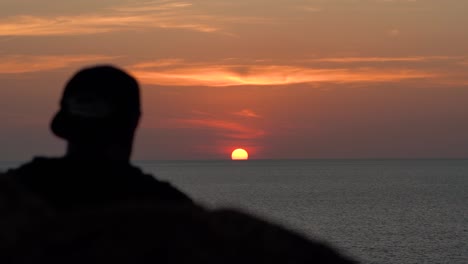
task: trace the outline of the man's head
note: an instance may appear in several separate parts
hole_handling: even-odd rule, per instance
[[[137,81],[132,77],[123,71],[111,66],[95,66],[97,67],[86,68],[78,72],[70,79],[65,88],[60,105],[60,109],[53,119],[51,124],[51,128],[55,135],[66,140],[70,143],[77,144],[88,144],[105,145],[109,143],[114,144],[123,140],[123,144],[131,144],[133,139],[134,132],[137,126],[140,115],[140,104],[139,87]]]

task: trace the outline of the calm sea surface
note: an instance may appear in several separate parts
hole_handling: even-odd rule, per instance
[[[212,207],[229,206],[244,209],[261,216],[305,233],[309,236],[327,241],[349,254],[367,263],[468,263],[468,160],[305,160],[301,161],[243,161],[137,162],[145,171],[170,181],[200,202]]]
[[[310,237],[326,241],[343,251],[365,263],[441,263],[468,264],[468,160],[310,160],[276,161],[158,161],[134,162],[147,173],[151,173],[160,179],[168,180],[201,203],[211,207],[233,207],[242,209],[304,233]],[[0,170],[12,164],[0,162]]]

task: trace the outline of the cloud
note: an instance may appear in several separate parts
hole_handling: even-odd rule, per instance
[[[261,61],[257,60],[247,61],[240,63],[238,59],[228,60],[223,60],[219,63],[194,63],[175,58],[140,62],[124,67],[132,73],[144,84],[167,86],[195,86],[218,87],[241,86],[273,86],[280,85],[330,83],[350,83],[395,82],[416,79],[438,78],[447,80],[454,74],[443,70],[424,71],[419,64],[414,67],[405,66],[391,67],[386,64],[381,67],[379,63],[402,62],[426,62],[438,60],[446,60],[462,67],[466,62],[464,57],[450,57],[446,56],[414,57],[341,57],[320,58],[285,64],[274,63],[270,60]],[[86,54],[84,55],[12,55],[0,56],[0,74],[14,74],[47,71],[83,64],[108,62],[120,57],[95,54]],[[317,67],[316,62],[322,62],[333,63],[330,65]],[[248,113],[244,111],[237,113],[248,117]],[[365,64],[375,62],[379,64],[371,66]]]
[[[172,119],[168,121],[168,125],[173,128],[190,129],[204,129],[206,128],[215,130],[226,138],[231,139],[254,139],[259,138],[265,135],[265,133],[263,130],[251,128],[245,126],[239,123],[218,119],[202,118],[198,119],[197,118],[193,119]]]
[[[109,61],[118,58],[118,57],[102,55],[46,55],[39,56],[19,55],[9,55],[7,56],[0,57],[0,74],[14,74],[38,72],[55,70],[75,65],[90,63],[101,63],[104,61]]]
[[[262,117],[253,111],[249,109],[245,109],[238,112],[235,112],[234,115],[250,118],[260,118]]]
[[[358,83],[391,83],[417,80],[423,82],[428,82],[442,84],[453,78],[453,82],[465,83],[467,79],[463,69],[467,64],[466,56],[454,56],[435,55],[431,56],[369,57],[364,56],[344,57],[322,57],[285,61],[277,61],[270,59],[249,59],[233,58],[209,62],[191,62],[175,58],[143,62],[131,65],[127,68],[140,79],[142,83],[151,85],[172,86],[195,86],[218,87],[241,86],[275,86],[301,84],[317,84],[332,83],[337,84]]]
[[[0,36],[42,36],[65,35],[72,35],[95,34],[115,31],[138,30],[157,28],[166,28],[183,29],[204,32],[213,32],[218,30],[218,28],[208,24],[195,13],[185,10],[192,4],[181,2],[170,3],[148,2],[137,5],[131,5],[109,8],[100,12],[90,14],[68,15],[51,17],[23,15],[10,17],[0,20]]]
[[[156,68],[172,66],[182,65],[184,62],[184,60],[180,59],[160,59],[162,60],[158,60],[145,62],[134,64],[132,67],[135,69]]]
[[[62,16],[50,18],[43,17],[23,16],[19,16],[12,19],[0,21],[0,36],[41,36],[64,35],[79,35],[105,33],[107,32],[144,29],[157,28],[166,28],[185,29],[203,32],[215,32],[217,28],[206,25],[188,22],[184,23],[168,17],[158,17],[150,15],[125,15],[115,16],[85,15],[80,16]]]
[[[286,65],[254,65],[198,64],[185,64],[175,65],[171,68],[167,69],[163,69],[159,68],[155,69],[151,67],[147,68],[143,67],[139,63],[138,67],[129,67],[131,72],[142,82],[147,84],[169,86],[208,86],[213,87],[242,86],[253,85],[257,86],[280,85],[285,85],[305,83],[322,83],[326,82],[337,83],[380,82],[395,82],[412,79],[431,78],[436,76],[436,74],[419,70],[398,68],[396,69],[383,69],[368,67],[340,68],[317,68],[304,66]]]
[[[274,24],[279,22],[272,18],[242,15],[231,15],[201,8],[203,6],[185,2],[172,1],[140,1],[117,6],[113,6],[91,12],[76,14],[49,16],[29,15],[17,15],[0,19],[0,37],[29,36],[67,36],[96,34],[120,31],[127,31],[161,29],[177,29],[208,33],[219,32],[228,36],[237,36],[233,33],[224,31],[223,26],[229,24]]]
[[[458,60],[464,57],[442,56],[409,56],[407,57],[336,57],[322,58],[307,60],[310,61],[322,62],[345,63],[370,62],[380,62],[384,63],[387,62],[425,62],[429,61],[448,60]]]
[[[120,6],[108,8],[111,10],[121,12],[146,12],[148,13],[156,11],[166,11],[176,9],[184,8],[192,6],[192,3],[184,2],[170,2],[152,1],[148,1],[150,2],[137,3]]]

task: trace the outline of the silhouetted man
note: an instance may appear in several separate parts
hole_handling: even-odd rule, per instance
[[[37,158],[21,167],[7,172],[20,186],[36,196],[57,211],[91,207],[140,200],[170,203],[192,203],[191,199],[181,192],[165,182],[159,181],[150,175],[144,174],[137,168],[131,165],[129,161],[132,149],[134,134],[140,118],[140,105],[139,86],[135,79],[123,71],[111,66],[99,66],[80,70],[66,85],[60,105],[60,109],[51,122],[51,128],[55,135],[67,141],[67,150],[65,156],[60,158]]]

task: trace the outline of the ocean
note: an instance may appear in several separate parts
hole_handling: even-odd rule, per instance
[[[226,207],[237,208],[304,234],[311,238],[327,242],[344,253],[366,263],[437,263],[468,264],[468,160],[251,160],[247,161],[134,161],[136,165],[160,179],[169,181],[203,205],[213,208]],[[0,163],[0,171],[14,163]]]
[[[151,173],[160,179],[168,180],[201,203],[211,207],[231,207],[238,208],[305,234],[312,238],[328,242],[343,252],[365,263],[437,263],[468,264],[468,160],[266,160],[264,161],[173,161],[137,162],[146,172]]]

